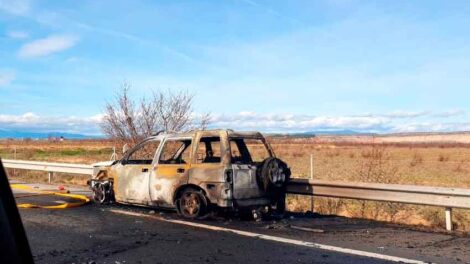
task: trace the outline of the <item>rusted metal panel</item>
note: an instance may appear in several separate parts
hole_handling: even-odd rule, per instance
[[[189,170],[189,184],[200,187],[205,193],[210,202],[218,204],[221,199],[229,199],[228,195],[230,194],[230,186],[225,181],[225,172],[229,165],[231,159],[229,145],[226,143],[228,142],[227,131],[216,130],[214,131],[203,131],[196,133],[196,134],[193,146],[193,156],[191,168]],[[221,159],[219,163],[206,163],[198,162],[197,157],[198,153],[198,145],[203,137],[220,137],[220,153]]]
[[[181,186],[188,184],[189,176],[189,172],[191,165],[191,161],[193,157],[194,139],[194,134],[188,133],[187,134],[173,135],[163,135],[162,142],[155,156],[149,180],[149,187],[148,191],[150,194],[150,204],[155,206],[174,207],[174,196],[177,189]],[[189,152],[189,157],[186,161],[186,163],[178,164],[170,164],[158,163],[167,142],[174,140],[191,140]]]
[[[195,164],[190,167],[189,173],[189,184],[195,185],[200,187],[206,194],[208,199],[213,203],[217,203],[218,199],[220,199],[225,187],[226,188],[230,187],[225,185],[225,180],[224,176],[225,174],[226,166],[222,164]]]
[[[149,189],[149,175],[152,165],[146,165],[126,164],[128,165],[117,164],[115,168],[112,168],[117,176],[114,180],[115,185],[114,189],[116,201],[120,201],[132,203],[143,204],[147,204],[150,202]]]
[[[258,185],[256,172],[258,167],[250,165],[244,164],[242,165],[232,165],[232,170],[234,171],[233,180],[233,195],[235,199],[245,199],[261,197],[265,195],[265,194]]]
[[[150,182],[150,193],[152,202],[157,205],[164,206],[173,206],[175,190],[179,187],[188,184],[188,179],[190,164],[180,164],[174,165],[160,164],[155,167],[151,175]]]

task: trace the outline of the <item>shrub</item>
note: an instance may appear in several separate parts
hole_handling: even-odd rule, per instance
[[[416,152],[415,152],[410,163],[410,166],[413,167],[414,167],[422,163],[423,161],[423,159],[421,155]]]
[[[439,162],[445,162],[449,161],[449,157],[447,155],[439,154],[438,159]]]

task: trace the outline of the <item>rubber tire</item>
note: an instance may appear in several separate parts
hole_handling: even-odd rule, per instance
[[[275,206],[274,210],[271,210],[271,213],[277,216],[281,216],[285,215],[286,211],[286,193],[282,194],[278,197],[277,198],[274,205],[276,205]]]
[[[264,161],[263,161],[261,169],[258,178],[258,182],[260,187],[266,192],[274,191],[279,190],[284,188],[290,177],[290,171],[286,163],[279,159],[275,158],[269,158]],[[269,174],[269,167],[270,167],[272,163],[277,163],[278,167],[283,169],[285,178],[281,186],[277,184],[272,182],[271,177]]]
[[[203,194],[201,190],[197,190],[193,188],[185,188],[187,189],[183,190],[181,194],[177,200],[177,208],[178,214],[184,218],[189,219],[196,219],[204,217],[207,214],[208,208],[207,200]],[[190,215],[192,214],[187,214],[183,208],[184,204],[182,204],[184,198],[182,198],[188,195],[194,195],[197,199],[199,204],[199,208],[196,214]]]

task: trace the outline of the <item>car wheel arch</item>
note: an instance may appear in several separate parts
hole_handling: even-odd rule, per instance
[[[174,193],[173,198],[173,202],[177,207],[177,201],[180,197],[184,190],[189,189],[193,189],[201,191],[203,196],[205,197],[207,204],[209,201],[208,197],[207,199],[207,194],[206,190],[205,190],[199,186],[194,184],[186,184],[177,188]]]

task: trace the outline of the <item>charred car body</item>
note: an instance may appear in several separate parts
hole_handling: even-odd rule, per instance
[[[179,214],[187,218],[194,218],[202,216],[215,207],[237,210],[248,209],[253,212],[267,212],[273,210],[284,211],[285,187],[291,171],[284,162],[276,158],[271,148],[262,135],[257,132],[235,132],[231,130],[210,130],[171,134],[160,134],[146,139],[125,153],[120,161],[96,163],[90,185],[94,193],[94,199],[101,203],[113,201],[155,207],[176,208]]]

